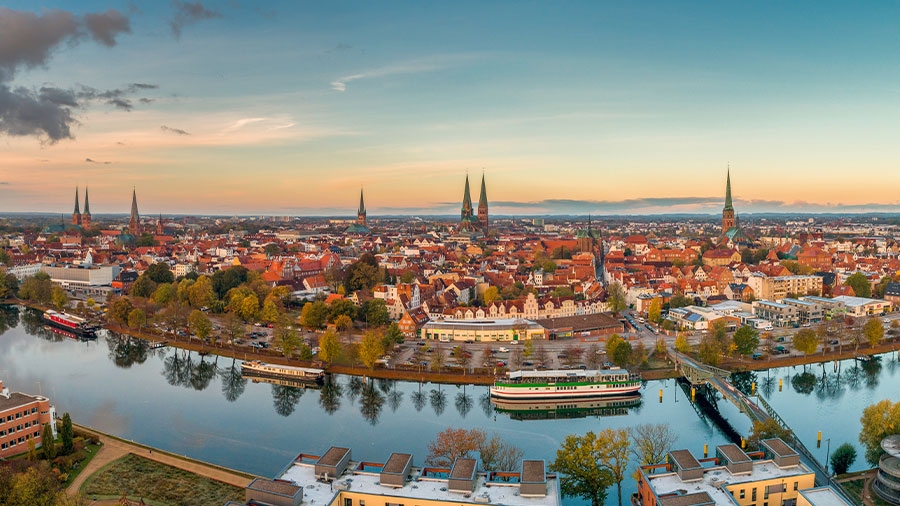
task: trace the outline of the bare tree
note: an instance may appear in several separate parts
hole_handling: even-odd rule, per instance
[[[629,428],[628,433],[631,443],[631,451],[641,465],[651,465],[661,463],[676,441],[678,437],[676,432],[666,423],[658,424],[640,424]]]

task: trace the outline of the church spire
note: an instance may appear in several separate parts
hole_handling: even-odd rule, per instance
[[[89,215],[90,215],[89,199],[88,192],[88,188],[86,185],[85,193],[84,214]],[[76,193],[77,195],[77,190]],[[76,205],[77,207],[77,202]]]
[[[79,194],[78,189],[76,186],[75,205],[74,210],[71,219],[71,224],[76,226],[81,225],[81,214],[79,204]]]
[[[727,175],[726,188],[725,205],[724,209],[728,210],[733,209],[731,188],[730,177],[730,166],[729,164]]]
[[[87,229],[91,227],[91,217],[89,201],[88,190],[87,185],[85,189],[85,194],[84,211],[81,216],[81,224],[83,228]]]
[[[478,210],[477,212],[479,224],[482,230],[483,234],[488,235],[488,204],[486,192],[486,186],[484,174],[483,173],[482,178]]]
[[[361,187],[360,194],[360,198],[358,211],[357,218],[357,225],[365,227],[366,225],[366,219],[367,213],[365,207],[363,194],[363,190]]]
[[[460,230],[473,231],[477,225],[476,220],[471,198],[468,174],[467,174],[465,183],[464,196],[461,209]]]
[[[136,199],[136,189],[133,189],[133,197],[131,207],[131,213],[129,225],[129,230],[131,234],[135,236],[139,235],[140,231],[140,221]]]

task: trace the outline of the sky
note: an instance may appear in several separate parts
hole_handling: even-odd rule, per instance
[[[128,213],[133,188],[142,213],[309,215],[353,215],[363,188],[369,215],[459,213],[466,175],[471,179],[474,201],[484,175],[492,214],[605,214],[720,213],[729,166],[736,212],[892,212],[900,210],[900,30],[900,2],[869,2],[863,8],[850,2],[571,2],[528,1],[380,2],[145,1],[90,0],[64,1],[7,0],[0,9],[0,212],[72,212],[75,189],[89,187],[92,213]]]

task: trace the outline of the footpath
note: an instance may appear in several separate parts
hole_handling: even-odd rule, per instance
[[[72,425],[77,431],[90,434],[98,439],[102,445],[95,456],[70,485],[66,491],[71,495],[77,494],[85,482],[92,474],[108,464],[130,453],[204,477],[242,488],[246,487],[255,476],[248,474],[170,453],[135,443],[86,427],[76,424]]]

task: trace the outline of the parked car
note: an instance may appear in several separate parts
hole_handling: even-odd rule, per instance
[[[498,348],[498,351],[502,353],[506,353],[509,352],[509,349],[505,347],[502,346]]]

